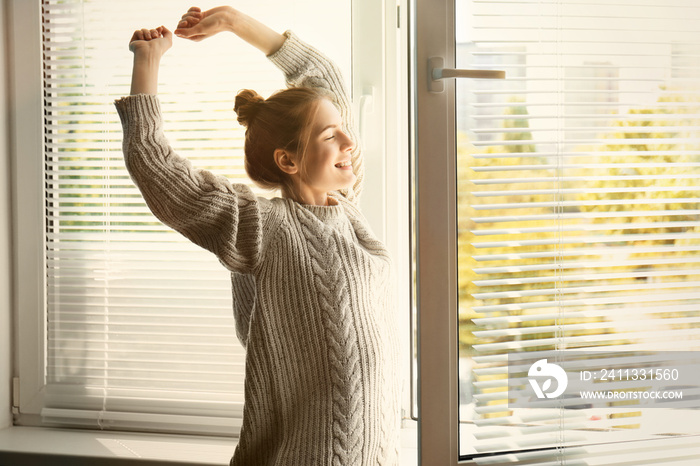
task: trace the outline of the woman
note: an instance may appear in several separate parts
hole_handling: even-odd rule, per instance
[[[163,222],[214,254],[232,275],[237,335],[246,348],[245,404],[240,438],[231,465],[398,465],[399,416],[398,349],[392,297],[391,263],[385,247],[375,238],[357,205],[363,182],[361,154],[353,139],[350,105],[339,71],[331,61],[290,31],[280,34],[229,6],[205,11],[193,7],[185,14],[174,34],[195,41],[229,30],[262,51],[285,75],[289,88],[264,99],[250,89],[239,92],[234,106],[240,123],[247,127],[245,145],[246,171],[261,187],[281,189],[282,197],[269,200],[255,196],[246,185],[232,185],[227,179],[192,167],[188,161],[174,153],[163,134],[161,111],[156,94],[160,59],[172,44],[172,33],[164,27],[135,31],[129,45],[134,54],[131,95],[115,102],[124,130],[123,149],[127,168],[153,213]]]

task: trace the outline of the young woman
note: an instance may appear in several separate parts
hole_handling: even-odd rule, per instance
[[[164,27],[136,31],[129,44],[134,56],[131,95],[115,102],[124,130],[123,149],[127,168],[153,213],[163,222],[211,252],[231,272],[237,333],[246,350],[245,401],[241,434],[231,465],[398,465],[399,397],[397,327],[394,319],[391,264],[385,247],[375,238],[357,206],[363,180],[362,155],[354,140],[349,101],[337,67],[317,50],[303,42],[291,31],[280,34],[228,6],[205,11],[193,7],[183,17],[174,34],[195,41],[229,30],[262,51],[284,73],[289,88],[264,99],[252,90],[243,90],[236,96],[235,107],[239,122],[246,127],[245,164],[250,178],[263,187],[281,189],[283,197],[270,200],[256,196],[246,185],[232,185],[227,179],[192,167],[188,161],[175,154],[163,134],[161,110],[156,94],[160,59],[172,44],[172,33]]]

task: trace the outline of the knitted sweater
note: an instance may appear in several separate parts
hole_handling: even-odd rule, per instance
[[[357,204],[363,178],[361,152],[357,147],[351,156],[357,180],[350,189],[328,193],[335,205],[325,206],[305,205],[286,198],[267,199],[255,196],[247,185],[231,184],[226,178],[192,167],[189,161],[174,153],[163,133],[160,105],[156,96],[140,95],[122,98],[115,102],[124,130],[123,150],[127,168],[153,213],[163,222],[216,255],[221,263],[231,272],[237,335],[246,349],[245,399],[240,439],[230,464],[238,466],[398,465],[399,423],[398,339],[393,305],[391,263],[386,248],[372,233]],[[288,30],[282,48],[268,58],[283,71],[289,86],[324,87],[334,93],[346,130],[353,137],[350,104],[337,67],[323,55]]]

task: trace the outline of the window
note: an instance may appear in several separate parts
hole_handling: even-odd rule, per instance
[[[191,5],[182,1],[132,2],[43,0],[15,5],[12,14],[17,23],[37,21],[24,30],[42,30],[43,81],[17,85],[32,96],[43,94],[43,100],[20,110],[34,126],[28,124],[27,139],[36,138],[30,129],[44,128],[44,147],[30,146],[18,157],[18,171],[27,183],[18,183],[18,218],[19,293],[21,424],[234,435],[241,422],[243,350],[238,343],[231,313],[230,277],[214,258],[161,226],[148,211],[123,168],[121,157],[121,128],[112,100],[128,93],[132,58],[126,46],[133,29],[176,21]],[[159,96],[164,109],[166,136],[178,152],[189,157],[196,165],[230,177],[235,182],[246,182],[242,164],[242,132],[232,111],[234,95],[241,88],[254,88],[264,95],[284,86],[283,75],[259,53],[232,35],[221,35],[199,45],[178,39],[162,62]],[[403,201],[385,188],[398,184],[398,173],[387,174],[383,167],[397,157],[399,148],[385,145],[399,129],[397,125],[376,123],[386,121],[384,100],[398,98],[385,92],[384,79],[394,79],[396,70],[383,68],[385,50],[375,46],[384,36],[383,22],[363,21],[363,30],[352,17],[381,18],[372,2],[325,2],[280,2],[273,8],[250,2],[235,5],[280,31],[289,28],[337,60],[351,88],[368,161],[367,186],[363,208],[380,237],[404,235],[395,226]],[[40,76],[32,61],[17,66],[29,76]],[[399,241],[389,241],[396,257],[405,252]],[[396,48],[396,38],[389,35],[388,46]],[[43,125],[35,120],[43,113]]]
[[[673,449],[666,444],[668,435],[697,435],[696,411],[609,403],[599,410],[567,401],[545,410],[509,407],[507,358],[511,355],[552,350],[562,358],[576,350],[597,351],[599,359],[639,350],[696,351],[700,344],[698,278],[698,184],[700,43],[696,25],[700,9],[691,1],[654,2],[448,0],[416,3],[415,97],[417,246],[419,314],[420,413],[422,458],[449,464],[468,459],[478,464],[508,457],[512,462],[584,458],[597,455],[632,454],[642,440],[654,439],[658,462],[698,457],[681,438]],[[443,82],[431,79],[428,59],[442,56],[446,68],[506,71],[506,80],[461,80],[444,82],[445,92],[434,92]]]

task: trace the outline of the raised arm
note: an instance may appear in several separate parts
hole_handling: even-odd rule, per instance
[[[285,40],[285,36],[280,34],[253,18],[229,6],[221,6],[202,12],[200,8],[194,6],[184,14],[174,33],[179,37],[195,41],[200,41],[221,32],[232,32],[267,55],[274,53],[280,48]]]
[[[180,37],[199,41],[223,31],[232,32],[263,52],[284,74],[288,87],[321,87],[331,92],[335,97],[335,102],[343,119],[344,131],[356,144],[351,157],[356,180],[351,190],[341,190],[341,194],[356,202],[361,192],[363,184],[364,166],[351,108],[351,102],[339,69],[334,62],[313,47],[300,40],[293,32],[287,31],[283,34],[278,33],[258,21],[231,7],[224,6],[202,12],[199,8],[191,8],[183,17],[174,33]]]
[[[129,43],[129,49],[133,52],[134,56],[131,86],[131,95],[144,94],[156,95],[157,91],[158,73],[161,59],[165,52],[171,48],[172,44],[172,33],[165,26],[161,26],[155,29],[143,29],[135,31]]]
[[[165,27],[155,29],[135,31],[128,47],[134,52],[134,65],[132,78],[131,95],[114,102],[123,126],[123,150],[126,167],[153,214],[165,224],[178,231],[196,244],[216,254],[222,264],[234,272],[250,273],[259,262],[262,242],[262,230],[267,202],[256,197],[246,185],[232,185],[226,178],[207,171],[194,168],[188,160],[175,153],[164,135],[160,103],[157,97],[158,68],[161,57],[171,46],[171,34]]]

